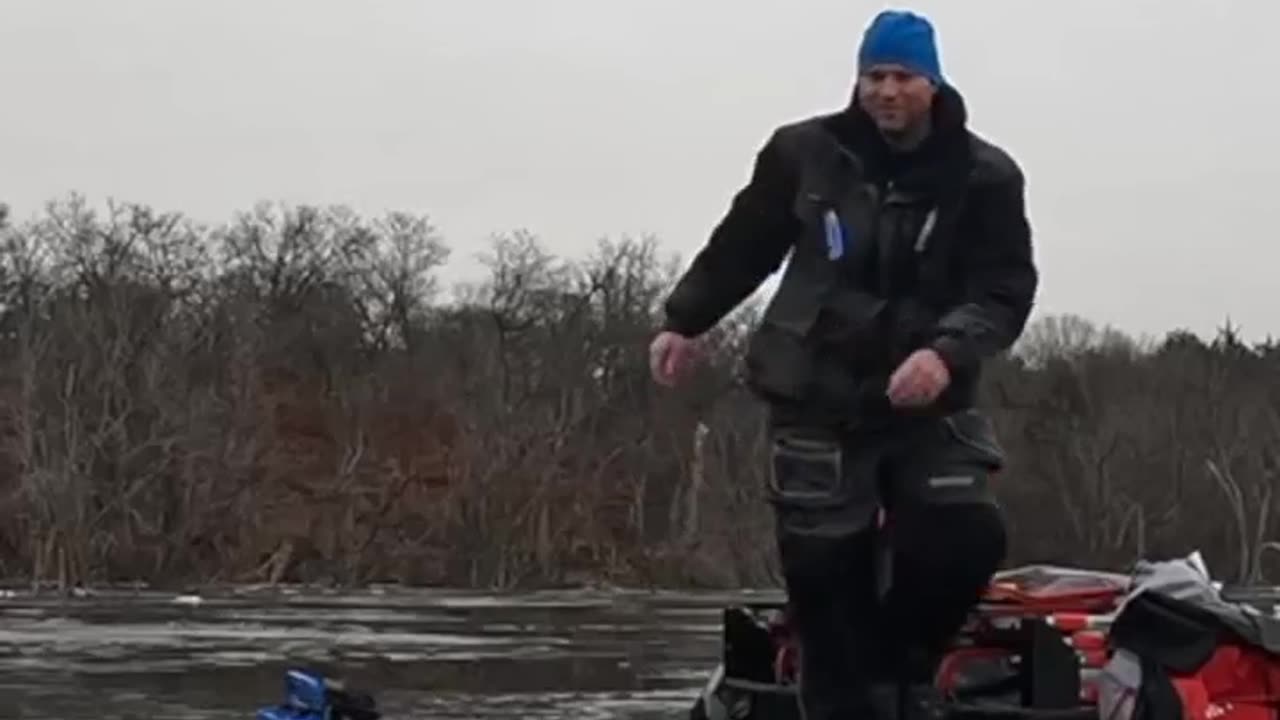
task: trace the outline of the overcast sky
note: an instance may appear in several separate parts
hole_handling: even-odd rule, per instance
[[[838,0],[0,0],[0,196],[21,218],[35,213],[46,200],[75,190],[100,203],[109,197],[140,201],[217,222],[261,200],[349,204],[365,212],[400,209],[429,214],[455,251],[448,278],[469,277],[490,233],[526,227],[564,255],[585,252],[601,237],[652,233],[687,259],[699,247],[743,179],[756,148],[777,124],[838,107],[849,97],[858,37],[882,3]],[[1258,0],[933,0],[914,3],[938,25],[944,74],[968,97],[974,129],[1007,148],[1024,166],[1043,282],[1038,313],[1075,312],[1131,332],[1158,334],[1177,326],[1208,334],[1229,315],[1251,338],[1280,332],[1275,276],[1280,261],[1272,203],[1280,188],[1276,39],[1280,4]]]

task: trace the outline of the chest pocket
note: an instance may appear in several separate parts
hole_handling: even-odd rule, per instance
[[[881,292],[891,296],[901,296],[915,293],[920,283],[925,258],[929,256],[939,229],[939,209],[928,197],[891,188],[886,193],[879,211],[876,232],[877,285]]]
[[[874,273],[875,239],[878,234],[876,220],[880,197],[875,187],[865,182],[858,162],[834,153],[825,163],[814,162],[804,168],[794,202],[793,210],[803,229],[797,248],[797,253],[807,255],[823,269],[821,273],[830,283],[867,287],[874,285]]]

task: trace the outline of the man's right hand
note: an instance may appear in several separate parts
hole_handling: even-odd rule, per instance
[[[649,355],[651,374],[656,382],[667,387],[674,387],[687,372],[696,358],[697,350],[697,343],[695,339],[689,338],[672,331],[661,331],[650,344]]]

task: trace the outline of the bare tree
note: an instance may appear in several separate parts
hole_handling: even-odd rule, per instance
[[[706,360],[679,393],[656,387],[648,375],[646,346],[661,321],[661,303],[680,266],[650,237],[603,240],[581,258],[557,257],[531,232],[497,235],[484,255],[488,276],[447,299],[437,278],[451,253],[429,218],[399,212],[367,219],[346,208],[262,204],[214,228],[136,204],[108,203],[101,209],[71,195],[21,223],[0,212],[0,528],[0,572],[37,583],[246,581],[359,583],[377,580],[500,587],[597,581],[730,586],[778,583],[769,511],[761,493],[768,468],[762,408],[740,379],[742,347],[759,313],[750,301],[701,340]],[[1175,330],[1157,344],[1133,339],[1074,315],[1039,319],[1013,353],[995,359],[984,390],[1010,461],[996,483],[1014,532],[1008,563],[1049,560],[1121,569],[1138,557],[1202,551],[1233,580],[1252,583],[1274,575],[1276,481],[1280,462],[1280,353],[1273,342],[1249,346],[1230,325],[1209,341]]]

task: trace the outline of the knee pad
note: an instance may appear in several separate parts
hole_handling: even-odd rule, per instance
[[[930,585],[951,583],[981,590],[999,566],[1007,551],[1007,532],[1002,510],[994,503],[977,501],[966,503],[925,504],[912,507],[894,519],[892,528],[895,574],[908,575]]]
[[[890,585],[885,605],[889,612],[887,623],[898,642],[888,669],[901,679],[923,681],[931,677],[950,638],[958,631],[981,596],[1005,554],[1006,536],[1003,518],[997,506],[989,503],[967,503],[912,507],[910,512],[897,518],[892,527],[893,558]]]
[[[845,597],[865,594],[873,599],[879,546],[873,530],[867,530],[841,537],[830,537],[779,533],[777,543],[781,568],[789,589],[795,592]]]

